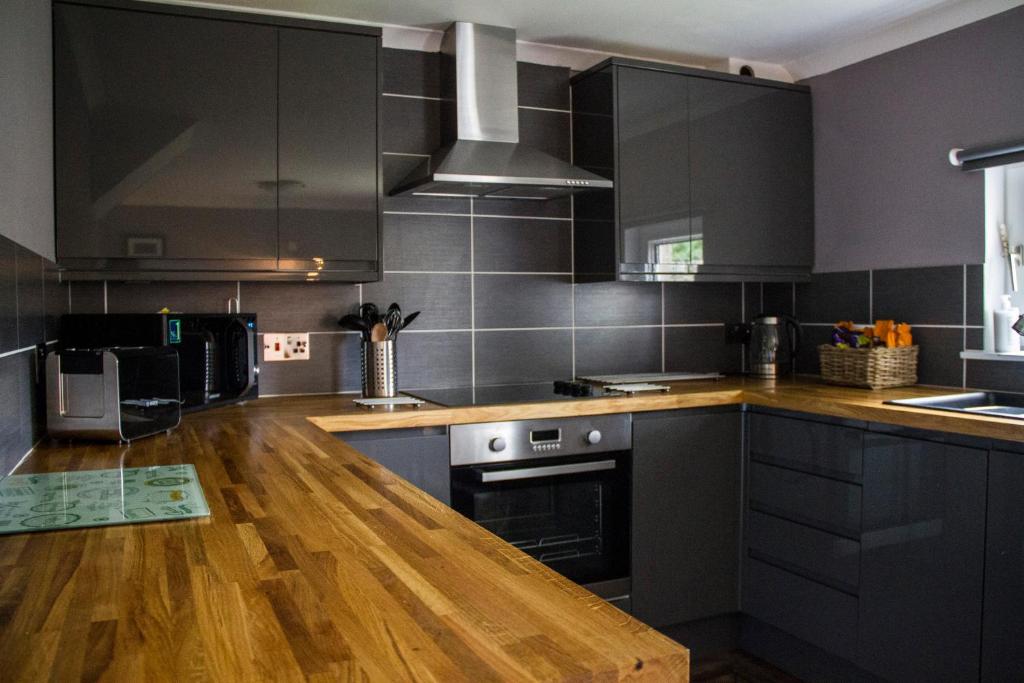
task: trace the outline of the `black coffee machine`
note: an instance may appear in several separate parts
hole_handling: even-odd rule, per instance
[[[62,349],[95,349],[115,347],[153,346],[167,346],[176,350],[179,357],[181,395],[184,409],[191,410],[258,397],[258,356],[256,314],[187,314],[169,313],[165,314],[70,314],[61,317],[60,345]]]

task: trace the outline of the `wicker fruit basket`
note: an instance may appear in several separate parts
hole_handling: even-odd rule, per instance
[[[917,362],[919,349],[917,345],[893,348],[878,347],[874,348],[839,348],[826,344],[818,346],[822,378],[829,384],[862,387],[877,389],[912,385],[917,383]]]

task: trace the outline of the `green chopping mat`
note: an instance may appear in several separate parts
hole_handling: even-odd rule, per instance
[[[40,474],[10,475],[0,482],[0,534],[172,520],[208,516],[210,512],[193,464],[117,469],[75,471]]]

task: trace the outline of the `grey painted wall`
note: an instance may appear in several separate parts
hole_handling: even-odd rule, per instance
[[[983,263],[984,257],[984,191],[982,174],[964,174],[947,162],[948,149],[1024,138],[1024,6],[806,81],[812,88],[815,146],[816,270],[821,272]]]
[[[53,169],[52,63],[50,3],[42,0],[4,0],[0,5],[0,233],[50,260],[54,260]]]

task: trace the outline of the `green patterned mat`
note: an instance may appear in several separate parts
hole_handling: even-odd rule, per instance
[[[11,475],[0,482],[0,534],[161,521],[208,516],[210,512],[193,464],[117,469],[74,471],[40,474]]]

